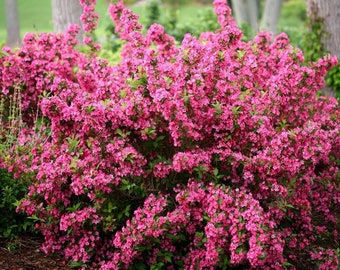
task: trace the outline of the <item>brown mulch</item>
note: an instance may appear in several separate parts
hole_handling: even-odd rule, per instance
[[[33,236],[24,236],[14,240],[10,241],[2,240],[0,238],[0,270],[70,270],[71,268],[64,263],[62,257],[55,255],[47,255],[39,250],[42,241],[39,237]]]

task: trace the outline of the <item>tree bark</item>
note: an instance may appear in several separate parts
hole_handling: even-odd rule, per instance
[[[251,27],[252,31],[252,35],[258,32],[258,28],[259,10],[258,1],[254,0],[231,0],[232,6],[234,12],[235,20],[239,27],[243,25],[243,24],[247,24]]]
[[[283,0],[266,0],[263,14],[260,26],[260,30],[264,31],[268,31],[273,33],[273,35],[276,35],[277,31],[277,27],[280,16],[282,5]]]
[[[245,23],[251,24],[250,23],[250,19],[248,15],[248,6],[247,4],[248,0],[232,0],[232,6],[234,13],[235,19],[237,24],[240,26]]]
[[[254,33],[257,33],[259,29],[258,23],[259,15],[259,5],[258,1],[252,0],[247,0],[248,10],[249,22],[252,29]]]
[[[20,35],[19,20],[18,9],[17,4],[17,0],[5,0],[5,4],[6,22],[7,38],[6,43],[7,45],[12,47],[19,46],[21,43]]]
[[[80,20],[80,17],[82,13],[82,7],[79,2],[79,0],[52,0],[52,13],[54,29],[55,32],[65,32],[70,24],[76,24],[81,27],[80,32],[77,37],[78,42],[81,43],[83,42],[84,32],[82,28],[82,24]]]
[[[307,12],[308,16],[312,19],[317,17],[322,19],[324,24],[323,27],[326,34],[322,41],[324,47],[327,51],[333,55],[335,55],[340,59],[340,0],[307,0]]]
[[[325,33],[320,37],[323,49],[329,53],[336,56],[340,60],[340,4],[339,0],[326,0],[328,1],[320,0],[307,0],[307,12],[308,16],[312,23],[320,23],[320,20],[323,24],[323,30]],[[322,93],[328,96],[336,96],[335,90],[330,87],[326,86],[322,89]]]

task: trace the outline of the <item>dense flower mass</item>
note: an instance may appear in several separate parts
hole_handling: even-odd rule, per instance
[[[121,62],[113,67],[93,53],[87,55],[75,50],[77,27],[71,27],[66,34],[26,35],[22,48],[15,52],[5,48],[1,59],[0,77],[3,97],[10,97],[18,87],[21,91],[22,109],[26,128],[22,129],[19,143],[1,164],[17,173],[31,175],[32,181],[27,198],[21,202],[21,209],[33,216],[45,238],[43,249],[47,252],[63,252],[65,257],[83,267],[107,269],[208,269],[223,269],[235,266],[252,269],[306,269],[306,265],[318,265],[320,269],[336,269],[338,264],[340,200],[339,168],[340,158],[340,111],[336,100],[317,95],[328,69],[338,62],[330,56],[313,63],[306,63],[300,50],[291,46],[286,34],[280,34],[272,42],[268,33],[259,33],[250,43],[241,41],[242,34],[230,16],[231,12],[225,1],[214,0],[215,8],[221,28],[214,33],[204,33],[198,38],[186,35],[179,47],[173,37],[166,34],[162,25],[153,24],[144,36],[136,16],[120,3],[110,6],[110,14],[124,43]],[[82,17],[88,24],[85,30],[95,28],[95,15]],[[82,1],[85,10],[92,14],[95,1]],[[39,137],[35,119],[39,119]]]

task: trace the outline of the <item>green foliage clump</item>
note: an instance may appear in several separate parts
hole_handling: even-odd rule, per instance
[[[340,100],[340,65],[338,65],[334,67],[328,72],[326,80],[327,85],[331,87],[335,90],[336,96],[337,99]]]
[[[149,2],[147,6],[147,20],[145,26],[147,28],[148,28],[155,22],[159,22],[160,16],[161,15],[160,8],[160,0],[153,0]]]
[[[22,199],[27,195],[28,187],[31,183],[28,176],[24,177],[18,177],[16,174],[16,170],[13,166],[6,169],[6,164],[13,158],[13,154],[18,154],[26,150],[21,147],[20,148],[18,139],[20,133],[24,127],[23,117],[21,107],[21,96],[19,87],[13,87],[13,92],[11,97],[2,93],[0,97],[0,214],[0,238],[14,239],[24,232],[34,232],[34,223],[32,219],[28,219],[27,215],[17,212],[17,206]],[[11,152],[14,146],[17,150],[13,153]]]
[[[307,17],[306,10],[306,1],[302,0],[289,0],[291,1],[287,1],[284,3],[284,7],[282,10],[282,17],[285,18],[298,18],[302,21],[306,21]]]
[[[302,43],[302,48],[304,52],[305,59],[308,61],[315,61],[317,60],[326,54],[326,51],[322,42],[322,39],[326,38],[327,34],[324,30],[324,25],[323,27],[324,22],[322,18],[318,17],[316,17],[312,19],[308,19],[307,25],[309,30],[308,31],[304,36]]]
[[[144,24],[146,30],[154,23],[158,23],[163,25],[167,33],[174,37],[177,41],[181,42],[185,34],[189,33],[194,36],[199,36],[202,32],[213,31],[219,28],[219,24],[217,22],[216,16],[213,11],[214,10],[209,9],[199,10],[197,17],[195,21],[191,23],[185,22],[179,22],[178,17],[179,17],[178,12],[174,6],[166,12],[161,12],[161,1],[157,0],[152,0],[147,6],[147,16],[146,21]]]
[[[105,29],[105,39],[106,39],[103,45],[103,49],[106,50],[113,52],[116,52],[121,48],[122,44],[117,34],[115,34],[115,29],[114,24],[113,26],[111,22]]]
[[[188,0],[163,0],[164,2],[165,3],[170,5],[175,6],[183,5],[189,2]]]
[[[0,220],[0,238],[13,239],[23,232],[33,232],[34,228],[34,224],[32,220],[27,218],[25,214],[16,212],[16,208],[19,202],[27,193],[28,182],[22,179],[14,179],[13,174],[4,169],[0,169],[0,213],[1,211]]]
[[[291,0],[289,1],[285,1],[282,6],[281,14],[278,27],[279,32],[286,32],[289,37],[292,44],[299,47],[301,46],[301,42],[303,38],[306,31],[306,22],[307,18],[306,7],[306,0]]]

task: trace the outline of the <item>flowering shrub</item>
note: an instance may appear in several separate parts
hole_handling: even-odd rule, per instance
[[[47,252],[61,252],[77,266],[106,269],[224,269],[236,266],[255,269],[309,268],[313,264],[322,269],[336,269],[338,262],[338,243],[340,194],[338,169],[340,148],[338,102],[333,98],[320,97],[317,93],[324,83],[324,74],[338,61],[330,56],[305,66],[301,51],[290,46],[286,34],[278,35],[272,43],[267,33],[261,33],[248,43],[240,41],[242,34],[230,16],[231,12],[223,0],[214,0],[215,9],[221,28],[214,33],[202,33],[198,39],[187,34],[180,47],[176,47],[174,39],[165,33],[161,25],[153,24],[144,37],[136,16],[120,3],[110,6],[109,12],[116,25],[116,31],[125,42],[120,63],[112,67],[94,53],[98,46],[90,42],[92,53],[84,54],[76,50],[76,27],[71,27],[65,35],[45,34],[25,36],[22,48],[15,52],[7,51],[1,58],[0,75],[3,95],[11,95],[15,86],[22,90],[22,108],[26,127],[18,146],[31,151],[13,152],[13,159],[1,162],[18,174],[33,174],[29,192],[19,207],[38,221],[36,226],[44,236],[43,250]],[[30,112],[39,111],[44,133],[36,139]],[[85,17],[91,27],[95,26],[92,14]],[[94,1],[82,1],[83,5],[94,5]]]

